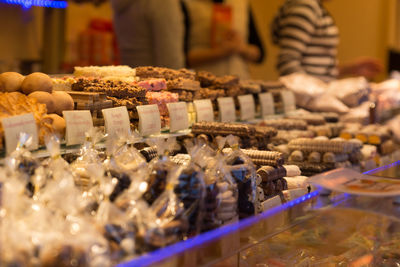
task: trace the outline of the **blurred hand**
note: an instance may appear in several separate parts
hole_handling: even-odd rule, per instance
[[[244,46],[246,45],[241,37],[236,31],[232,30],[231,30],[226,33],[226,37],[224,41],[222,43],[221,41],[220,48],[221,48],[229,54],[229,55],[238,54],[242,51]]]

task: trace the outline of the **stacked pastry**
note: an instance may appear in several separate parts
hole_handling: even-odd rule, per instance
[[[274,128],[262,126],[247,125],[241,124],[230,123],[210,122],[201,122],[192,124],[192,133],[196,135],[202,135],[204,134],[212,137],[221,136],[234,135],[240,137],[240,147],[246,148],[251,147],[266,148],[272,137],[276,136],[277,132]]]
[[[341,132],[340,136],[345,139],[355,138],[364,144],[363,150],[363,160],[366,161],[374,159],[376,162],[378,158],[381,165],[389,164],[390,159],[398,149],[400,145],[396,141],[391,130],[387,126],[379,125],[371,125],[363,126],[359,124],[346,124],[346,126]]]
[[[74,67],[74,76],[77,77],[95,78],[109,80],[129,82],[132,82],[136,80],[136,74],[135,69],[133,69],[128,66],[90,66],[86,67]]]
[[[72,90],[77,91],[90,92],[101,93],[107,95],[107,99],[112,101],[114,107],[121,106],[125,106],[128,108],[131,121],[134,125],[138,125],[138,116],[136,106],[148,104],[146,97],[147,90],[144,88],[133,84],[120,81],[116,81],[95,79],[83,78],[79,78],[72,86]]]
[[[287,181],[283,178],[287,176],[286,169],[281,165],[276,167],[268,166],[264,166],[258,169],[257,172],[259,182],[258,189],[258,198],[261,204],[259,207],[259,211],[264,211],[262,209],[264,201],[268,199],[278,195],[283,191],[288,189]]]
[[[307,123],[305,120],[297,119],[278,119],[274,120],[266,120],[260,123],[260,125],[266,126],[273,127],[279,130],[287,130],[285,131],[294,130],[298,130],[303,131],[307,130]]]
[[[166,79],[166,89],[171,92],[179,94],[179,100],[188,102],[193,101],[195,93],[200,89],[200,83],[195,80],[195,73],[186,69],[174,70],[166,68],[156,67],[139,67],[135,69],[137,75],[141,80],[145,80],[157,78]]]
[[[246,94],[257,94],[261,92],[261,86],[259,82],[254,80],[240,80],[239,85],[242,91]]]
[[[362,145],[356,141],[347,141],[341,138],[331,139],[324,137],[318,137],[313,139],[301,138],[293,140],[288,144],[291,154],[289,158],[289,161],[299,166],[304,174],[308,176],[338,167],[352,167],[352,165],[359,165]]]
[[[288,119],[301,120],[306,121],[308,125],[313,125],[315,126],[327,124],[326,123],[325,117],[319,114],[309,113],[305,113],[307,114],[292,115],[288,116]]]
[[[276,136],[271,139],[271,142],[275,145],[283,145],[287,144],[292,140],[299,138],[311,138],[315,137],[315,133],[313,131],[309,130],[301,131],[303,130],[278,130],[278,132]]]
[[[286,170],[286,176],[283,178],[286,180],[288,187],[289,190],[294,189],[307,189],[308,193],[311,190],[310,186],[308,183],[308,178],[307,176],[303,176],[301,175],[302,173],[298,165],[285,165],[283,166]]]
[[[262,92],[279,92],[287,89],[283,83],[279,81],[264,81],[258,80],[256,81],[260,84]]]
[[[277,152],[273,151],[268,151],[249,149],[241,149],[241,150],[246,156],[250,158],[254,165],[259,166],[271,166],[276,167],[280,166],[284,164],[284,159],[282,153]],[[232,148],[226,148],[222,150],[224,154],[228,154],[232,152]]]
[[[146,98],[149,104],[154,104],[158,105],[159,110],[161,118],[161,126],[166,127],[169,123],[169,115],[167,107],[167,104],[177,102],[179,101],[179,96],[177,93],[173,93],[165,90],[168,90],[167,81],[163,78],[147,78],[143,79],[136,83],[136,85],[146,88],[147,92],[146,94]]]
[[[211,73],[203,71],[201,71],[197,73],[197,79],[200,83],[201,87],[210,89],[211,90],[221,90],[221,89],[225,91],[225,96],[235,97],[236,96],[245,94],[245,91],[242,90],[239,83],[239,79],[237,76],[229,75],[217,77]]]

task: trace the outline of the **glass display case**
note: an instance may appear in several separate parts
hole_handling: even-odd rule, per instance
[[[259,215],[220,228],[120,264],[119,266],[272,266],[396,266],[400,263],[400,207],[390,198],[373,198],[352,196],[345,194],[336,194],[324,195],[320,188],[308,194],[285,203],[281,205],[271,199],[271,209]],[[400,177],[400,161],[368,172],[368,174],[390,177]]]

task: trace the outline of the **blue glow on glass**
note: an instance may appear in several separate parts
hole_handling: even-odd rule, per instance
[[[398,162],[395,162],[391,164],[379,167],[375,169],[370,170],[366,172],[363,173],[366,174],[371,174],[386,170],[393,167],[400,165],[400,161],[396,161]]]
[[[21,5],[23,8],[28,9],[32,7],[33,6],[43,7],[50,8],[57,8],[62,9],[67,8],[68,4],[66,1],[62,1],[44,0],[0,0],[0,3],[10,4],[17,5]]]

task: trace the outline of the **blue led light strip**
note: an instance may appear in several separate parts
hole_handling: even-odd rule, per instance
[[[370,175],[368,174],[373,174],[379,172],[389,169],[398,165],[400,165],[400,161],[396,161],[398,162],[395,162],[391,164],[379,167],[375,169],[373,169],[363,173],[363,174]]]
[[[68,4],[66,1],[62,1],[42,0],[0,0],[0,3],[20,5],[27,9],[33,6],[43,7],[50,8],[57,8],[62,9],[67,8]]]

